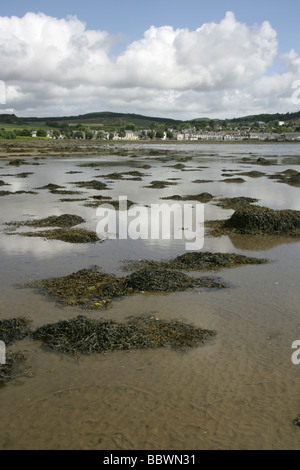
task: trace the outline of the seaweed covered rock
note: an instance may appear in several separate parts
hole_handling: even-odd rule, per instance
[[[288,169],[280,173],[278,173],[269,176],[270,179],[274,179],[278,182],[284,183],[290,185],[290,186],[299,187],[300,185],[300,172],[297,171],[292,169]]]
[[[150,315],[143,315],[130,318],[123,322],[109,319],[89,319],[80,315],[75,318],[68,320],[63,320],[53,324],[44,325],[32,333],[33,339],[41,341],[46,346],[54,350],[74,354],[87,354],[105,352],[103,351],[138,349],[155,348],[166,346],[177,348],[197,347],[201,343],[205,342],[210,337],[216,333],[210,330],[206,330],[175,320],[169,321],[160,319]]]
[[[300,211],[294,210],[273,210],[267,207],[253,206],[248,206],[238,210],[224,223],[224,228],[232,228],[242,233],[264,233],[268,234],[279,233],[284,233],[288,234],[300,229]]]

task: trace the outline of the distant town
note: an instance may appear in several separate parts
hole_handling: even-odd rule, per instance
[[[202,118],[189,121],[177,121],[169,119],[155,118],[132,114],[101,112],[78,116],[59,118],[19,118],[14,115],[0,115],[0,139],[50,139],[57,140],[61,139],[90,140],[136,141],[140,140],[147,141],[159,140],[168,141],[268,141],[277,142],[291,141],[300,142],[300,112],[283,115],[261,115],[245,118],[240,118],[229,120],[217,120]]]
[[[200,129],[195,126],[179,129],[169,128],[165,130],[145,129],[136,130],[132,124],[131,129],[125,129],[111,132],[103,130],[98,130],[81,126],[76,129],[70,129],[61,131],[50,129],[42,134],[46,137],[54,139],[61,139],[68,138],[79,139],[124,140],[165,140],[188,141],[240,141],[244,140],[277,141],[291,141],[300,140],[300,126],[296,124],[288,123],[280,121],[270,128],[265,122],[259,121],[247,125],[207,124],[204,128]],[[30,133],[32,137],[37,137],[42,133],[34,130]]]

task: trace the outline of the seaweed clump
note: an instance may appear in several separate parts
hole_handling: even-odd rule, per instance
[[[26,283],[21,287],[35,287],[52,297],[56,298],[59,303],[66,306],[72,306],[76,305],[91,309],[100,309],[110,307],[112,299],[131,295],[135,293],[154,292],[170,292],[181,291],[198,287],[215,288],[225,288],[227,285],[216,279],[208,277],[200,278],[196,278],[188,276],[181,272],[165,268],[161,266],[158,268],[146,267],[142,267],[136,271],[124,277],[119,277],[99,271],[97,266],[87,269],[83,269],[69,275],[47,280],[41,280],[30,283]]]
[[[210,201],[215,197],[209,193],[205,192],[195,195],[183,195],[185,196],[176,195],[165,197],[163,197],[160,199],[169,200],[187,201],[190,200],[197,201],[203,203],[205,203]]]
[[[26,222],[10,222],[5,224],[11,227],[29,226],[37,228],[52,227],[59,227],[56,229],[31,232],[19,232],[17,235],[31,237],[40,237],[51,240],[58,240],[70,243],[95,243],[99,241],[99,238],[96,232],[82,228],[73,228],[73,227],[86,221],[80,216],[69,214],[64,214],[60,216],[50,216],[43,219],[24,221]],[[7,233],[7,235],[13,235],[16,233]]]
[[[35,188],[38,189],[47,189],[51,191],[59,189],[63,189],[65,187],[52,183],[50,183],[41,187]]]
[[[24,159],[13,159],[15,160],[10,160],[8,163],[8,165],[12,166],[16,166],[16,167],[20,166],[27,163],[26,162]]]
[[[228,268],[245,265],[256,264],[264,264],[268,262],[267,259],[251,257],[246,257],[248,256],[232,253],[195,252],[189,252],[168,261],[155,261],[149,260],[127,261],[124,262],[124,270],[135,269],[138,267],[147,267],[152,269],[156,269],[164,267],[169,269],[173,269],[191,271],[195,271],[216,270],[224,268]]]
[[[115,210],[119,210],[121,205],[120,206],[120,202],[116,200],[112,200],[102,199],[104,200],[98,199],[97,201],[97,199],[94,201],[89,201],[84,204],[84,206],[89,207],[96,208],[100,206],[101,205],[105,205],[109,207],[112,206]],[[127,210],[128,210],[131,206],[136,204],[135,202],[128,200],[126,200],[125,205],[126,203],[126,207],[123,208]]]
[[[234,178],[230,177],[231,178],[226,178],[222,180],[220,180],[221,182],[232,183],[243,183],[246,181],[242,178],[238,177]]]
[[[23,339],[31,334],[31,331],[28,325],[32,322],[24,317],[16,317],[16,318],[0,320],[0,340],[4,342],[6,346],[10,345],[15,342]],[[22,353],[14,352],[8,352],[5,356],[5,363],[0,365],[0,386],[20,376],[26,375],[23,369],[23,363],[26,358]]]
[[[270,179],[274,179],[278,182],[284,183],[295,187],[300,187],[300,172],[297,171],[292,169],[287,169],[289,170],[286,170],[281,173],[277,173],[269,176]]]
[[[68,320],[63,320],[53,324],[44,325],[36,330],[32,335],[33,339],[40,341],[47,347],[57,351],[78,355],[79,354],[87,354],[98,353],[115,350],[146,349],[164,347],[171,347],[177,349],[182,349],[190,347],[196,347],[207,340],[216,333],[211,330],[202,329],[176,320],[169,321],[160,319],[150,315],[143,315],[134,317],[130,317],[124,322],[107,319],[89,319],[80,315],[75,318]]]
[[[266,234],[270,235],[275,234],[284,234],[294,236],[300,236],[300,211],[294,210],[274,210],[266,207],[254,206],[249,205],[244,208],[236,210],[228,220],[224,221],[215,221],[210,224],[212,227],[211,235],[219,236],[227,233],[254,234]]]
[[[70,214],[63,214],[59,216],[50,216],[46,218],[34,220],[30,220],[22,222],[17,221],[13,222],[6,223],[6,225],[18,227],[23,226],[29,226],[41,228],[44,227],[72,227],[79,224],[86,222],[82,217],[76,215]]]
[[[73,182],[72,184],[76,185],[78,187],[82,188],[98,190],[102,190],[109,189],[107,186],[107,184],[96,180],[91,180],[93,181],[85,181]]]
[[[258,202],[259,200],[255,198],[240,196],[241,197],[223,198],[219,199],[216,205],[225,209],[233,209],[235,210],[249,205],[250,204]]]
[[[15,341],[20,340],[24,338],[28,335],[30,331],[29,327],[30,321],[24,317],[16,317],[16,318],[0,320],[0,340],[3,341],[6,345],[10,345]]]
[[[171,185],[176,185],[177,183],[167,181],[159,180],[154,180],[153,182],[152,180],[148,186],[145,186],[145,188],[156,189],[163,189]]]
[[[135,291],[160,292],[172,292],[185,290],[197,287],[219,288],[224,287],[226,285],[214,279],[208,278],[194,278],[174,269],[169,269],[161,265],[156,267],[147,265],[141,268],[127,276],[124,280],[126,286],[131,288]]]
[[[59,303],[66,306],[84,306],[85,308],[98,309],[110,306],[111,298],[132,294],[132,289],[125,286],[121,279],[109,274],[101,272],[95,266],[88,269],[82,269],[69,275],[51,279],[38,281],[25,284],[21,287],[36,287],[42,290],[43,293],[47,293],[51,297],[56,298]]]
[[[96,232],[89,230],[81,228],[62,228],[58,229],[55,229],[43,231],[31,232],[21,232],[17,234],[21,236],[32,237],[39,237],[44,238],[50,240],[59,240],[64,242],[73,243],[95,243],[101,241],[98,236]],[[7,235],[11,235],[9,232]]]
[[[109,174],[103,175],[103,178],[107,179],[116,180],[122,180],[137,181],[141,181],[143,176],[147,176],[145,174],[137,170],[131,170],[133,171],[123,172],[114,172]]]

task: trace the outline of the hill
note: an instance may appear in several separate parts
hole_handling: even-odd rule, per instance
[[[226,121],[230,122],[234,122],[257,121],[267,122],[279,120],[280,121],[298,121],[300,118],[300,111],[297,112],[289,113],[264,114],[252,115],[251,115],[243,117],[230,119],[226,120]]]
[[[216,121],[231,123],[262,121],[267,123],[273,121],[291,121],[296,122],[300,121],[300,111],[292,113],[260,114],[230,119],[212,119],[203,117],[187,121],[168,118],[146,116],[132,113],[118,113],[105,111],[107,112],[96,112],[73,116],[41,117],[28,117],[20,118],[13,114],[0,114],[0,126],[3,128],[22,127],[41,128],[39,127],[52,128],[62,128],[72,126],[87,126],[93,129],[102,129],[108,131],[119,130],[133,125],[136,129],[167,128],[177,128],[193,126],[201,126],[201,123]]]
[[[152,117],[136,114],[127,113],[101,112],[96,112],[75,116],[53,117],[27,118],[23,118],[23,121],[28,124],[34,125],[36,123],[42,124],[51,123],[59,124],[53,127],[59,127],[63,124],[74,125],[82,124],[97,128],[102,127],[110,131],[114,127],[124,127],[129,124],[132,124],[138,128],[148,128],[154,125],[161,125],[174,127],[183,123],[185,121],[156,117]]]

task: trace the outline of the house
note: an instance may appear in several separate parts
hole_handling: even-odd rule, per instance
[[[138,140],[139,137],[137,133],[131,130],[125,130],[125,139],[128,140]]]

